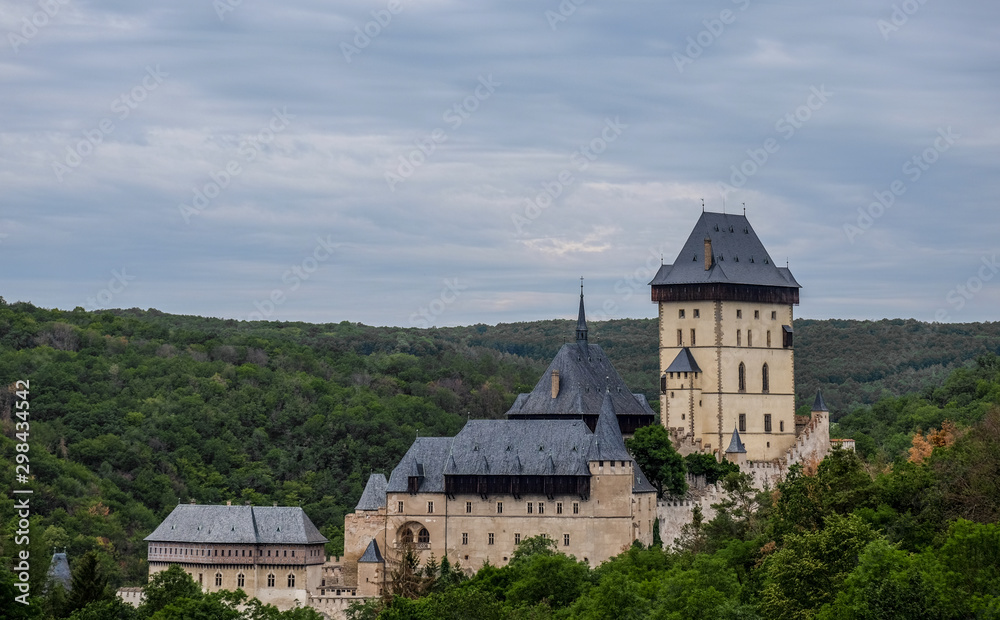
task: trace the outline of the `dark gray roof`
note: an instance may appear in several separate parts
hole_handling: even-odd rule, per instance
[[[684,347],[678,354],[668,367],[665,372],[702,372],[688,347]]]
[[[363,554],[358,561],[360,563],[384,563],[385,561],[380,551],[376,541],[372,539]]]
[[[773,262],[745,216],[707,212],[703,212],[672,266],[663,264],[649,285],[697,284],[708,283],[726,283],[801,288],[787,268],[776,266]],[[704,242],[706,238],[711,240],[713,259],[711,268],[706,271]]]
[[[734,428],[730,444],[725,453],[747,453],[744,445],[742,442],[737,428]]]
[[[370,475],[363,493],[354,510],[376,511],[386,506],[386,498],[385,494],[387,485],[387,481],[384,475],[380,473],[374,473]]]
[[[599,345],[582,341],[563,345],[532,391],[526,395],[520,394],[506,415],[512,418],[543,415],[563,415],[573,417],[598,414],[606,391],[610,389],[615,410],[619,416],[636,415],[655,417],[644,396],[632,394]],[[551,379],[553,370],[559,370],[559,391],[556,398],[551,397]]]
[[[47,581],[52,584],[60,584],[67,593],[71,590],[72,580],[72,574],[68,562],[67,554],[64,552],[57,552],[53,554],[47,576]]]
[[[821,390],[819,390],[814,401],[811,411],[822,412],[829,411],[823,399]]]
[[[145,540],[151,542],[231,543],[236,544],[314,544],[327,542],[300,507],[271,507],[180,504],[167,517]]]
[[[588,462],[595,460],[633,460],[625,448],[614,411],[613,400],[608,393],[594,433],[582,419],[537,420],[533,419],[470,420],[454,438],[418,438],[390,475],[387,492],[408,492],[409,477],[415,474],[418,465],[422,465],[423,475],[419,488],[420,492],[443,492],[445,475],[529,475],[590,476]],[[638,492],[645,492],[653,488],[639,471],[636,477],[634,489]]]

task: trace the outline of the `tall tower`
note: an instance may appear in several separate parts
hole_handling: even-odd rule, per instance
[[[667,427],[701,440],[702,449],[721,458],[734,427],[745,445],[747,461],[776,460],[795,444],[793,329],[793,306],[798,304],[800,286],[786,267],[776,267],[745,216],[703,212],[673,265],[662,265],[650,284],[652,301],[659,305],[659,343],[661,422]]]

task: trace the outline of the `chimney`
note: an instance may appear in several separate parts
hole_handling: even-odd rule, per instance
[[[706,271],[711,269],[713,262],[712,249],[712,245],[710,237],[706,237],[704,241],[705,265],[705,269]]]
[[[231,500],[227,500],[226,503],[227,506],[231,506]]]
[[[551,374],[551,397],[555,398],[558,396],[560,384],[559,385],[560,378],[560,374],[558,369],[554,369]]]

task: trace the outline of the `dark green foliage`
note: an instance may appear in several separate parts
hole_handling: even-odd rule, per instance
[[[712,454],[696,453],[691,453],[684,457],[685,466],[688,473],[692,475],[699,476],[704,475],[706,479],[706,484],[715,484],[720,480],[724,479],[729,473],[738,473],[739,468],[736,464],[726,460],[719,462]]]
[[[72,572],[72,584],[67,600],[66,609],[71,612],[81,609],[94,602],[106,601],[114,597],[109,584],[109,578],[106,571],[101,565],[100,558],[97,552],[92,551],[85,554],[76,564]]]
[[[626,446],[635,459],[642,471],[657,489],[658,496],[662,497],[666,493],[673,496],[683,496],[687,491],[687,484],[685,476],[685,461],[673,447],[667,430],[658,424],[637,429],[632,438],[626,440]]]
[[[175,600],[186,598],[198,598],[201,594],[201,589],[191,576],[178,565],[172,565],[167,569],[152,576],[144,589],[145,598],[142,607],[144,614],[148,616],[156,613]]]

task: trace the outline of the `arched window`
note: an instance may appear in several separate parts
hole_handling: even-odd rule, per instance
[[[402,531],[401,538],[402,543],[414,543],[414,538],[412,530],[410,528],[406,528]]]
[[[741,362],[739,366],[738,372],[739,388],[739,392],[746,392],[746,374],[745,365]]]
[[[245,577],[243,573],[239,573],[237,577],[237,585],[239,588],[243,588],[245,584]]]
[[[430,541],[429,533],[426,528],[422,528],[419,532],[418,537],[418,543],[429,543]]]
[[[289,573],[287,579],[288,587],[290,588],[294,588],[295,586],[295,576],[293,573]]]
[[[275,576],[273,573],[269,573],[267,577],[267,586],[272,588],[275,587]]]
[[[765,363],[762,368],[762,393],[769,393],[769,372],[768,365]]]
[[[215,586],[217,587],[221,587],[222,583],[222,576],[221,572],[217,572],[215,576]]]

